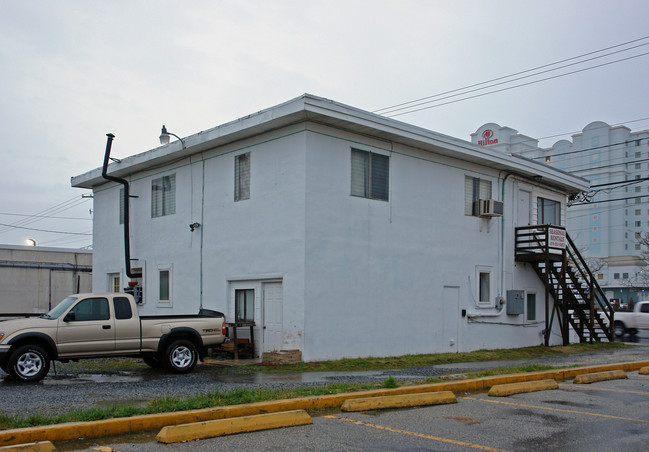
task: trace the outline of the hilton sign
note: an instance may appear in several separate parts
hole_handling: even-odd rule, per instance
[[[488,145],[495,144],[499,143],[497,138],[493,138],[494,134],[493,130],[489,129],[487,129],[483,131],[482,136],[483,139],[478,141],[479,146],[480,145]]]

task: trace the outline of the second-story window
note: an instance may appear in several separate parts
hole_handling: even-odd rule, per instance
[[[250,198],[250,152],[235,156],[235,176],[234,199],[236,201],[246,200]]]
[[[176,202],[175,198],[176,186],[176,176],[174,174],[152,180],[151,213],[152,218],[175,214],[176,210]]]
[[[481,199],[492,199],[492,185],[490,181],[469,176],[465,176],[465,204],[464,215],[479,216],[480,214],[478,201]]]
[[[540,197],[537,197],[537,223],[543,225],[552,225],[561,226],[561,203],[556,201]]]
[[[378,200],[388,201],[389,195],[389,157],[376,153],[352,149],[351,154],[351,195],[361,197]]]

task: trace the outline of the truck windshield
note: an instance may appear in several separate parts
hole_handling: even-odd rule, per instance
[[[77,299],[77,297],[68,297],[63,300],[47,314],[43,317],[54,319],[56,319],[62,315]]]

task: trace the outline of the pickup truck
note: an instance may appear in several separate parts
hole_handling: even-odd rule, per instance
[[[18,382],[37,382],[47,375],[52,359],[64,362],[87,358],[114,357],[141,357],[148,366],[164,368],[176,373],[186,373],[191,371],[199,360],[203,360],[207,348],[223,343],[225,339],[225,316],[220,312],[202,309],[198,315],[139,316],[136,301],[130,294],[116,293],[95,294],[95,293],[71,295],[60,302],[47,314],[38,317],[0,321],[0,367]]]
[[[628,333],[632,335],[636,334],[640,330],[644,330],[649,331],[649,301],[639,301],[634,305],[634,309],[631,311],[616,311],[614,315],[614,329],[616,337],[621,337]]]

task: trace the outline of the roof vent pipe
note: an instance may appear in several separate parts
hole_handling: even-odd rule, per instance
[[[140,273],[133,273],[131,269],[130,246],[130,235],[129,226],[130,222],[129,209],[129,201],[130,197],[129,192],[129,183],[124,179],[108,175],[107,172],[111,149],[113,140],[115,136],[111,133],[107,133],[107,142],[102,171],[102,177],[107,180],[122,184],[124,187],[124,197],[123,201],[124,209],[124,239],[125,263],[126,275],[130,278],[138,278],[143,275]]]

